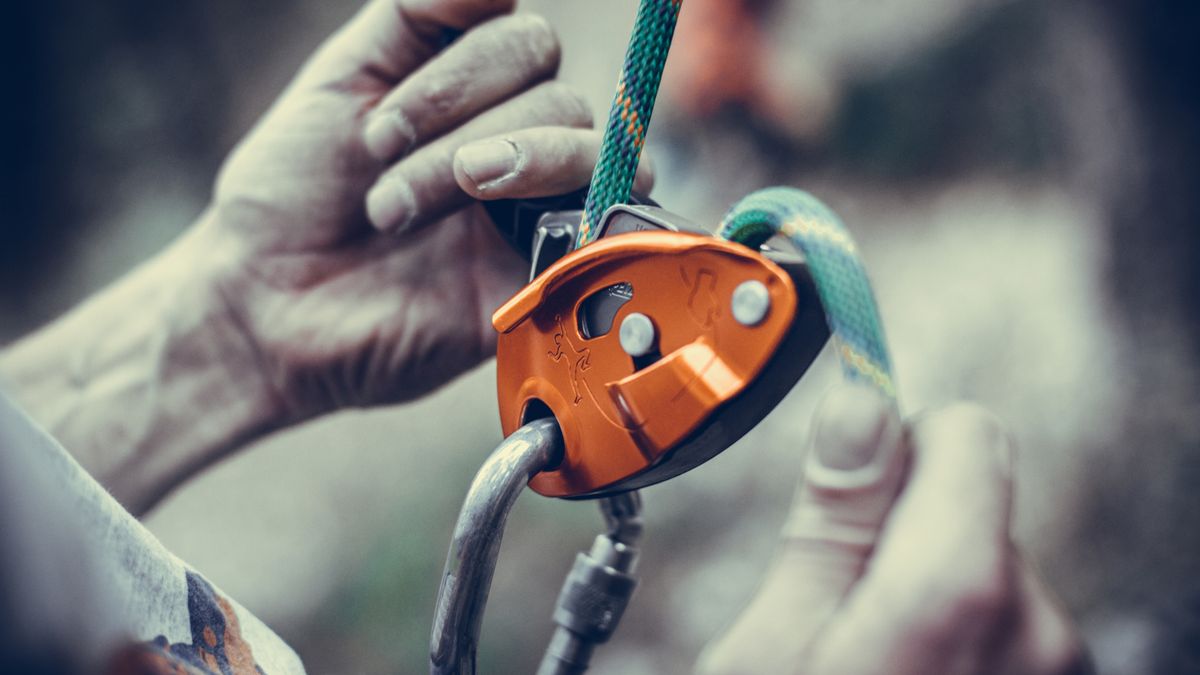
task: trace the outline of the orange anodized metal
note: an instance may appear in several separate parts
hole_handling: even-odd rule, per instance
[[[555,263],[495,313],[492,322],[500,334],[498,348],[498,386],[502,429],[507,436],[547,407],[561,426],[566,448],[561,464],[534,477],[529,485],[542,495],[563,497],[587,495],[647,470],[757,377],[789,330],[798,305],[793,280],[778,265],[740,245],[686,232],[644,231],[603,239],[570,254]],[[581,329],[579,315],[585,299],[623,282],[632,286],[632,295],[617,311],[609,331],[589,339]],[[657,351],[650,363],[637,363],[621,346],[618,333],[623,319],[634,311],[648,316],[656,329]],[[750,279],[764,283],[770,294],[770,310],[760,322],[750,327],[735,320],[730,309],[734,288]]]

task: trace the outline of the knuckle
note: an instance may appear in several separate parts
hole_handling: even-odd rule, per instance
[[[581,93],[573,87],[558,81],[551,81],[542,86],[544,94],[550,101],[553,121],[570,126],[589,127],[593,122],[592,113],[589,104]]]
[[[969,450],[991,450],[991,455],[995,462],[995,469],[1002,475],[1008,475],[1014,443],[1005,425],[996,414],[978,404],[970,402],[956,402],[921,417],[914,425],[914,434],[919,444],[924,439],[936,439],[940,442],[951,442]]]
[[[522,14],[514,17],[519,23],[521,40],[519,44],[523,48],[528,61],[535,69],[555,69],[561,57],[561,46],[556,31],[547,19],[537,14]]]
[[[461,103],[464,90],[461,78],[447,74],[439,74],[438,76],[429,78],[420,95],[420,100],[429,112],[441,115],[452,114]]]
[[[990,635],[1015,619],[1016,601],[1011,576],[1001,564],[994,567],[984,566],[974,572],[960,570],[958,579],[951,582],[939,581],[937,586],[924,595],[924,620],[918,621],[919,632],[929,640],[935,642],[962,635]]]
[[[507,68],[527,79],[532,74],[541,74],[556,70],[561,57],[561,48],[555,31],[546,19],[536,14],[506,15],[494,20],[478,33],[475,57],[490,63],[505,63]]]

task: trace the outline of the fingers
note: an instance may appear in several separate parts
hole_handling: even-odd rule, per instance
[[[917,419],[909,435],[914,460],[909,478],[887,521],[870,566],[837,615],[824,630],[820,644],[810,656],[813,673],[915,673],[944,672],[969,665],[963,672],[996,672],[971,669],[996,660],[999,638],[1015,625],[1016,592],[1009,527],[1012,494],[1010,474],[1011,443],[995,417],[973,405],[958,405]]]
[[[494,19],[472,30],[397,86],[369,115],[363,137],[366,148],[377,160],[390,160],[458,125],[486,109],[517,94],[535,83],[553,76],[559,64],[560,52],[556,36],[546,20],[536,15],[525,14]]]
[[[587,185],[598,157],[603,134],[600,130],[550,127],[520,130],[506,135],[469,144],[459,149],[454,158],[454,174],[459,186],[470,195],[478,199],[527,198],[563,194]],[[644,156],[636,174],[634,190],[648,194],[653,185],[652,167]]]
[[[778,576],[796,588],[805,587],[805,594],[831,605],[837,604],[859,577],[875,543],[881,525],[893,503],[905,470],[901,421],[896,406],[873,389],[860,385],[845,385],[829,393],[816,417],[813,438],[803,480],[782,533]]]
[[[1020,609],[1019,627],[1014,636],[1014,648],[1006,657],[1007,672],[1059,675],[1088,675],[1094,672],[1094,667],[1079,635],[1065,612],[1034,570],[1024,560],[1019,565],[1018,583],[1020,596],[1018,602]]]
[[[410,20],[419,26],[444,26],[464,30],[484,19],[512,11],[517,0],[398,0],[396,3]]]
[[[417,68],[444,46],[448,30],[462,31],[486,19],[512,11],[516,0],[369,0],[364,8],[322,46],[302,74],[302,78],[313,78],[323,81],[347,81],[365,76],[395,83]]]
[[[780,551],[756,597],[731,630],[703,656],[699,671],[711,675],[721,673],[796,672],[807,648],[863,572],[866,561],[903,478],[905,465],[901,422],[894,405],[866,386],[847,386],[830,392],[816,417],[806,473],[784,531]]]
[[[1010,441],[997,419],[975,406],[958,405],[920,418],[911,425],[906,445],[911,455],[911,472],[904,472],[903,451],[887,456],[889,431],[895,413],[876,437],[877,423],[890,415],[845,391],[831,396],[817,422],[813,456],[785,534],[783,549],[757,598],[732,632],[707,653],[700,669],[703,673],[802,672],[808,675],[907,675],[954,672],[967,674],[1080,675],[1090,672],[1090,663],[1070,622],[1032,572],[1018,560],[1008,534],[1012,499]],[[903,480],[902,492],[893,500],[891,496]]]
[[[467,143],[515,129],[545,125],[560,125],[572,127],[585,127],[591,125],[591,113],[585,101],[572,89],[558,82],[547,82],[489,110],[447,135],[413,153],[385,172],[367,193],[367,213],[372,224],[382,231],[396,233],[426,223],[467,203],[469,197],[457,185],[452,164],[456,150]],[[506,159],[515,165],[521,159],[515,155]],[[497,170],[502,172],[509,170],[501,165]]]

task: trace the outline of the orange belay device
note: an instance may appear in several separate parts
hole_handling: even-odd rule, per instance
[[[643,487],[672,477],[701,464],[730,445],[765,416],[801,376],[827,337],[827,329],[813,286],[799,258],[779,252],[761,253],[712,237],[667,211],[651,206],[617,206],[607,214],[598,242],[562,256],[494,314],[492,323],[500,334],[497,354],[500,419],[506,436],[537,417],[553,416],[561,428],[565,450],[559,465],[536,475],[529,484],[536,492],[553,497],[593,497]]]
[[[493,203],[487,207],[501,234],[531,261],[530,283],[492,316],[499,334],[497,359],[500,417],[506,438],[477,472],[457,521],[439,590],[430,645],[430,672],[439,675],[473,673],[483,613],[508,513],[526,484],[545,496],[597,500],[609,530],[578,556],[561,590],[553,617],[556,628],[538,671],[539,675],[578,675],[586,670],[594,648],[611,637],[632,594],[642,528],[638,489],[670,478],[702,464],[731,445],[765,417],[801,377],[829,336],[817,292],[800,257],[785,251],[755,250],[717,238],[672,213],[647,204],[611,206],[602,220],[597,241],[572,252],[582,201],[578,194],[547,200]]]

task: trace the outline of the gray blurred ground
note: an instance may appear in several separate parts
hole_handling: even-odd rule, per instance
[[[795,73],[796,92],[829,115],[785,143],[735,115],[700,123],[663,103],[651,132],[660,203],[711,224],[739,196],[774,182],[803,186],[833,206],[858,236],[879,295],[908,411],[963,398],[978,400],[1007,419],[1019,443],[1017,537],[1081,621],[1106,673],[1176,672],[1170,653],[1197,649],[1191,638],[1170,635],[1171,617],[1196,599],[1200,548],[1192,531],[1200,500],[1188,488],[1199,477],[1195,320],[1182,315],[1193,297],[1176,288],[1194,234],[1173,238],[1197,196],[1179,194],[1183,211],[1150,223],[1156,161],[1169,116],[1147,103],[1123,13],[1081,2],[797,0],[781,10],[771,32],[779,70]],[[338,416],[275,437],[220,465],[169,498],[147,521],[165,544],[289,638],[314,672],[422,672],[434,592],[457,508],[474,470],[499,437],[490,364],[418,404]],[[68,40],[99,24],[87,63],[70,62],[84,47],[58,49],[47,73],[82,68],[89,90],[46,95],[58,113],[54,167],[40,169],[72,200],[33,284],[0,300],[8,338],[54,314],[170,241],[202,207],[216,164],[316,43],[354,9],[355,3],[271,0],[260,5],[187,2],[172,10],[128,0],[111,12],[76,2]],[[767,564],[798,473],[811,410],[838,373],[827,354],[771,417],[734,448],[695,472],[646,492],[648,531],[642,584],[617,638],[598,657],[596,673],[686,673],[702,645],[735,616]],[[550,634],[549,613],[563,573],[601,524],[592,505],[546,501],[531,494],[521,499],[507,533],[485,625],[481,662],[489,672],[528,672]],[[636,3],[528,0],[521,7],[548,15],[566,46],[562,78],[581,88],[603,120]],[[1194,166],[1186,156],[1174,164],[1185,186]]]

